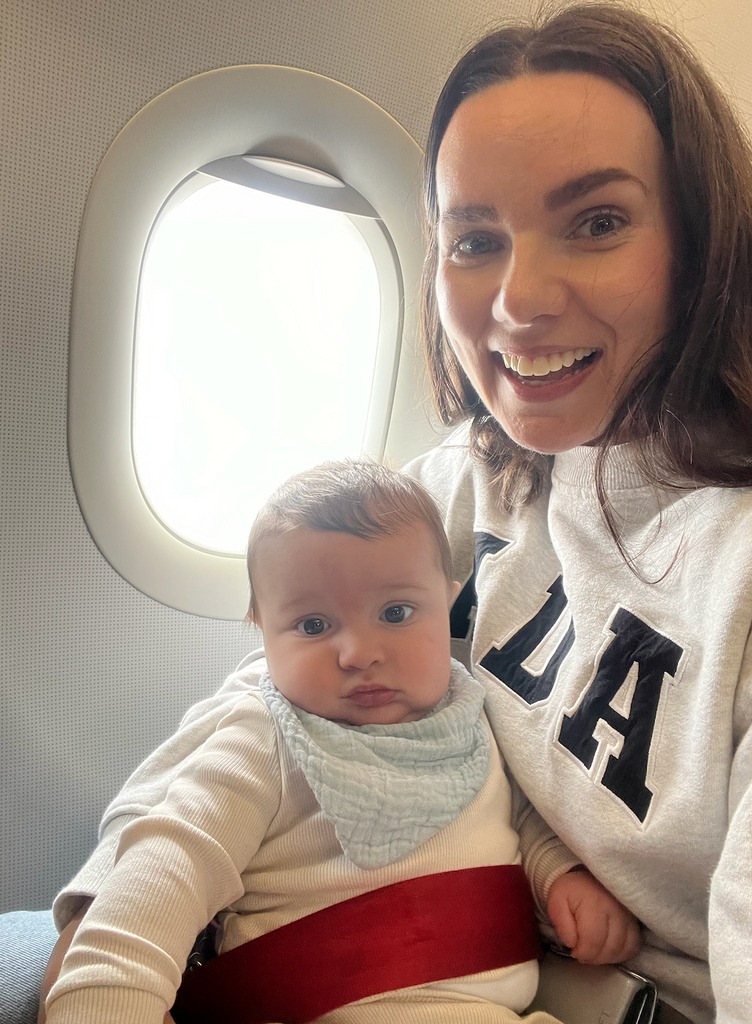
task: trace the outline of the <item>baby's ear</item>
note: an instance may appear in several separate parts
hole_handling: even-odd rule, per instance
[[[463,588],[460,582],[455,580],[451,582],[450,589],[450,605],[453,604],[460,591]]]

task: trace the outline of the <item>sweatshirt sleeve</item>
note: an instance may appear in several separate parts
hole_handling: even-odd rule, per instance
[[[547,918],[546,910],[551,886],[556,879],[581,863],[556,834],[551,829],[523,793],[515,781],[510,779],[513,798],[513,823],[519,834],[522,863],[531,885],[538,910]]]
[[[109,872],[75,936],[47,1002],[48,1024],[151,1024],[160,1024],[173,1002],[194,938],[216,913],[239,898],[245,892],[241,874],[255,854],[278,810],[281,790],[276,728],[262,700],[250,697],[223,720],[218,730],[187,760],[158,805],[123,828],[113,869]]]
[[[550,887],[557,878],[581,863],[580,859],[568,848],[546,822],[524,793],[507,766],[506,770],[512,792],[512,825],[518,833],[522,864],[530,883],[538,910],[545,920]],[[497,686],[484,682],[486,695],[485,709],[493,734],[499,735],[504,713]]]
[[[748,1020],[752,998],[752,973],[750,969],[750,937],[752,933],[752,639],[748,643],[736,701],[734,721],[734,753],[729,784],[728,829],[720,858],[711,882],[709,914],[709,957],[712,985],[717,1007],[716,1024],[741,1024]]]
[[[100,824],[98,844],[85,864],[55,898],[53,906],[54,921],[60,932],[84,904],[96,894],[112,868],[121,832],[130,822],[142,816],[163,799],[170,784],[187,760],[215,731],[219,723],[259,680],[267,666],[261,650],[248,656],[215,694],[190,708],[175,733],[142,762],[107,808]]]

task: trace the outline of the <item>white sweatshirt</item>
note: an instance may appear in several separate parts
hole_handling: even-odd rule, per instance
[[[658,981],[660,993],[698,1024],[749,1022],[752,1003],[752,646],[752,489],[658,489],[645,482],[634,467],[629,445],[617,447],[608,461],[606,485],[624,542],[646,582],[629,569],[608,532],[596,498],[593,477],[597,448],[580,448],[556,456],[550,486],[537,502],[508,514],[502,511],[487,470],[469,458],[462,433],[407,468],[443,503],[457,577],[466,584],[453,609],[454,655],[494,688],[495,699],[486,708],[510,771],[539,812],[592,873],[645,924],[644,947],[632,966]]]

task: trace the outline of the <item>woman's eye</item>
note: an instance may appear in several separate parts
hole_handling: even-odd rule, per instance
[[[398,624],[403,622],[413,614],[414,609],[408,605],[398,604],[386,608],[382,615],[382,619],[388,623],[394,624]]]
[[[609,214],[603,214],[593,218],[590,224],[590,234],[594,237],[599,237],[615,230],[616,226],[613,216]]]
[[[583,239],[600,239],[614,234],[626,225],[626,219],[610,210],[600,210],[585,217],[576,228],[571,237]]]
[[[317,617],[309,617],[298,623],[296,627],[297,631],[309,636],[317,636],[322,634],[329,628],[327,622],[321,618]]]
[[[452,255],[458,258],[482,257],[499,250],[500,244],[493,236],[482,233],[472,233],[457,239],[452,245],[451,249]]]

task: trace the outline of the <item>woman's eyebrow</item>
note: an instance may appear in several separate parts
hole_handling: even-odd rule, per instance
[[[562,185],[550,191],[546,196],[544,202],[545,208],[551,212],[558,210],[603,185],[618,181],[628,181],[636,183],[645,193],[647,190],[643,182],[632,174],[621,168],[605,168],[589,172]]]
[[[454,207],[440,213],[439,220],[443,222],[460,222],[464,223],[489,222],[497,222],[499,218],[498,212],[495,206],[483,204],[470,204],[472,205]]]

